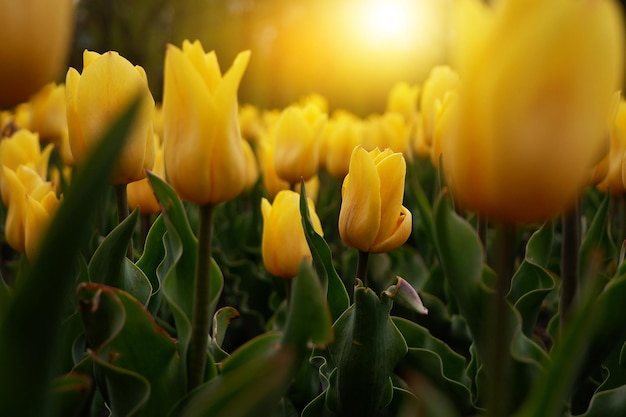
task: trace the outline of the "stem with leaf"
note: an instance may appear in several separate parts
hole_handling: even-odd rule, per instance
[[[561,287],[559,307],[560,323],[561,332],[570,319],[571,311],[575,308],[579,276],[578,266],[579,262],[580,232],[580,209],[578,201],[575,205],[562,215],[562,237],[561,260]]]

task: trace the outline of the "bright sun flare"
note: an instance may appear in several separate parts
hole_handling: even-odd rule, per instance
[[[415,11],[414,2],[406,0],[370,0],[361,5],[360,11],[359,21],[363,31],[369,41],[380,45],[387,44],[391,42],[403,42],[403,37],[407,36],[410,31],[412,18],[415,18]]]

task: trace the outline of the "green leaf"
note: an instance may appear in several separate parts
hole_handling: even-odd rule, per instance
[[[403,337],[389,316],[392,301],[384,296],[382,300],[370,289],[357,285],[355,292],[355,302],[335,323],[333,327],[336,337],[335,342],[329,347],[333,361],[337,367],[336,386],[330,388],[338,400],[336,411],[345,416],[376,416],[392,399],[384,394],[390,383],[390,378],[396,365],[407,352],[407,346]],[[335,405],[328,404],[329,408],[334,409]]]
[[[82,169],[74,178],[41,243],[38,256],[26,271],[22,281],[5,313],[0,332],[0,414],[9,416],[13,415],[44,416],[49,408],[50,385],[53,378],[52,370],[56,361],[61,318],[75,278],[73,272],[76,258],[81,252],[82,246],[86,244],[92,231],[91,219],[108,187],[108,180],[138,108],[138,100],[135,100],[117,121],[113,123],[90,154]]]
[[[133,234],[139,214],[138,210],[135,210],[116,227],[111,232],[101,243],[93,255],[88,268],[90,281],[122,289],[130,293],[141,302],[146,305],[152,293],[152,286],[144,273],[126,257],[127,249]]]
[[[581,242],[579,262],[579,270],[581,274],[585,274],[591,271],[595,271],[599,259],[602,265],[602,271],[606,271],[606,268],[615,257],[616,252],[616,248],[609,231],[609,213],[610,193],[606,193],[586,233]],[[582,291],[587,290],[583,286]]]
[[[218,362],[228,357],[228,354],[222,350],[222,347],[226,332],[232,320],[237,318],[241,315],[235,308],[228,306],[220,308],[214,315],[213,320],[213,329],[211,341],[211,349],[214,359]]]
[[[300,210],[305,236],[311,252],[315,269],[322,283],[326,296],[333,321],[335,320],[347,309],[350,304],[349,296],[344,285],[335,268],[333,263],[331,250],[325,240],[314,230],[311,220],[308,206],[304,181],[301,181]]]
[[[183,204],[172,188],[158,176],[148,172],[147,176],[160,204],[165,225],[167,231],[163,238],[165,250],[165,257],[157,269],[157,275],[163,286],[163,295],[174,318],[179,339],[179,349],[185,380],[186,382],[187,356],[188,347],[191,337],[191,325],[193,302],[195,272],[198,248],[198,241],[192,230]],[[212,258],[211,263],[211,316],[215,309],[224,285],[223,275],[217,263]],[[207,374],[212,375],[216,372],[214,361],[207,361]]]
[[[162,329],[158,326],[145,307],[129,294],[121,290],[99,284],[81,284],[78,290],[85,333],[94,356],[96,372],[98,384],[112,409],[135,410],[141,409],[146,415],[157,415],[173,407],[183,396],[180,361],[175,341]],[[114,386],[114,381],[119,379],[131,387],[126,390],[124,385]],[[143,390],[143,385],[147,385],[148,396]]]
[[[491,352],[492,335],[488,326],[491,308],[495,303],[495,292],[485,284],[493,275],[492,271],[484,266],[484,255],[481,244],[474,230],[468,222],[456,214],[451,205],[450,194],[444,193],[435,204],[434,214],[437,237],[437,246],[442,266],[451,289],[473,337],[478,358],[482,364],[495,359]],[[508,381],[512,395],[511,404],[513,409],[523,401],[528,391],[534,385],[536,377],[541,374],[548,359],[544,350],[522,333],[522,322],[520,314],[507,302],[503,319],[507,324],[506,333],[502,336],[507,338],[506,344],[509,348],[509,355],[504,357],[506,362],[511,361]],[[504,364],[496,362],[489,364],[492,370]],[[487,380],[479,379],[479,384],[488,383]]]
[[[161,283],[157,275],[158,266],[162,261],[165,255],[165,250],[163,242],[163,237],[166,231],[165,223],[162,216],[158,216],[151,226],[145,241],[143,253],[136,263],[137,267],[141,269],[150,282],[152,289],[152,294],[149,303],[149,310],[153,313],[158,310],[162,296],[161,289]]]
[[[1,275],[0,278],[0,326],[2,325],[4,317],[9,306],[11,301],[11,292],[8,286]]]
[[[393,317],[392,320],[404,337],[408,346],[408,352],[403,362],[410,367],[407,372],[414,371],[426,377],[443,392],[447,394],[455,405],[460,413],[467,415],[476,411],[472,399],[472,382],[466,372],[467,361],[442,341],[433,337],[428,330],[403,318]],[[421,403],[429,403],[432,399],[424,396]]]
[[[67,417],[84,415],[84,412],[88,405],[92,395],[93,383],[92,378],[88,375],[72,372],[72,373],[56,378],[53,383],[52,391],[53,395],[51,411],[53,417]]]
[[[253,417],[269,415],[279,402],[287,390],[301,362],[302,358],[294,347],[275,343],[267,349],[256,349],[248,345],[246,352],[255,351],[254,355],[241,360],[238,356],[239,349],[226,362],[233,360],[239,362],[239,366],[226,366],[222,373],[194,391],[192,397],[179,415],[183,417]],[[249,344],[255,344],[258,339],[254,339]]]
[[[595,395],[594,396],[587,411],[583,414],[576,417],[596,417],[619,416],[626,415],[626,385],[624,385],[613,389],[600,392]]]
[[[331,319],[319,280],[313,269],[307,262],[303,261],[300,265],[297,276],[293,278],[292,296],[289,302],[289,309],[282,343],[303,350],[307,349],[310,343],[319,347],[324,347],[332,341],[333,336]]]

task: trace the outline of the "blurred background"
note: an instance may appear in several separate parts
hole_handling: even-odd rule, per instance
[[[345,109],[363,115],[384,110],[387,93],[395,82],[421,83],[433,65],[445,63],[449,30],[447,22],[452,0],[78,0],[77,23],[70,65],[80,71],[82,67],[82,53],[85,48],[99,52],[115,50],[135,64],[143,66],[148,75],[150,87],[157,101],[161,99],[165,44],[170,43],[180,46],[185,39],[201,41],[206,51],[215,50],[222,70],[227,70],[238,52],[249,48],[253,53],[239,92],[240,101],[265,109],[282,108],[306,95],[318,93],[327,98],[331,109]]]

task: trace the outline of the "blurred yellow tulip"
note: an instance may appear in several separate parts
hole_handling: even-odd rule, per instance
[[[415,118],[418,111],[418,103],[420,95],[420,85],[412,85],[406,82],[398,82],[392,86],[387,97],[386,112],[393,112],[401,114],[404,118],[406,122],[412,122]]]
[[[14,249],[20,252],[26,252],[26,243],[25,230],[28,201],[28,196],[38,202],[44,202],[45,208],[50,208],[54,205],[48,201],[51,197],[47,197],[50,192],[54,193],[54,185],[50,182],[44,181],[38,173],[33,169],[25,165],[20,165],[15,171],[6,166],[2,166],[2,172],[4,180],[4,186],[2,192],[3,201],[7,207],[7,213],[5,221],[5,235],[7,243]],[[31,233],[35,233],[33,228]],[[37,222],[38,219],[32,222]]]
[[[612,117],[610,129],[610,146],[606,160],[606,172],[602,180],[597,184],[597,188],[603,192],[609,192],[613,195],[618,196],[623,195],[626,191],[626,187],[622,179],[624,167],[624,158],[626,150],[626,102],[622,99],[621,94],[617,94],[617,100]],[[603,168],[596,166],[596,170]]]
[[[296,276],[300,263],[304,260],[311,261],[311,254],[303,231],[299,207],[300,195],[294,191],[284,190],[278,193],[272,204],[263,197],[261,204],[261,208],[263,219],[262,246],[262,254],[264,265],[268,272],[275,276],[288,279]],[[308,206],[312,224],[318,234],[323,235],[321,224],[314,207],[312,200],[308,198]]]
[[[389,251],[398,247],[405,243],[412,231],[412,214],[402,204],[406,171],[406,165],[403,155],[387,149],[382,152],[378,149],[368,152],[360,146],[355,148],[351,155],[349,171],[343,182],[342,191],[342,200],[339,218],[339,230],[341,238],[345,244],[364,252],[380,253]]]
[[[166,178],[182,199],[198,204],[213,204],[231,200],[241,193],[245,184],[245,157],[243,152],[238,114],[237,89],[248,64],[250,51],[240,52],[235,59],[231,68],[222,76],[215,52],[205,53],[199,41],[192,42],[184,41],[181,49],[170,44],[166,47],[163,106],[163,141]]]
[[[31,261],[36,255],[38,245],[46,231],[53,215],[57,209],[61,201],[56,195],[55,190],[49,190],[43,196],[31,195],[26,194],[26,203],[24,219],[24,249],[27,256]]]
[[[260,175],[257,160],[254,152],[250,144],[247,140],[242,139],[242,147],[245,159],[245,176],[244,191],[249,191],[256,183]]]
[[[69,69],[66,76],[66,105],[70,147],[75,163],[79,166],[84,163],[89,153],[96,145],[106,130],[127,108],[135,97],[140,96],[142,100],[139,112],[136,117],[112,176],[111,180],[112,184],[127,184],[145,177],[145,170],[152,168],[154,161],[154,146],[153,115],[155,104],[148,86],[146,74],[142,67],[133,65],[116,52],[109,51],[103,54],[84,50],[83,59],[84,64],[82,74],[73,68]]]
[[[62,141],[62,137],[68,134],[66,104],[65,84],[48,83],[34,95],[30,98],[31,113],[30,129],[39,134],[41,140],[45,142],[52,142],[58,144]]]
[[[342,180],[348,172],[350,157],[355,147],[360,144],[362,137],[363,123],[357,117],[347,113],[341,113],[329,120],[325,137],[324,157],[326,170],[335,178]]]
[[[619,89],[623,75],[624,36],[620,9],[611,0],[581,1],[559,0],[513,0],[498,2],[491,9],[478,0],[460,0],[456,12],[458,37],[451,58],[462,82],[444,142],[443,159],[452,193],[461,207],[501,221],[523,223],[544,220],[558,214],[574,202],[581,188],[589,182],[589,174],[605,145],[606,135],[606,120],[613,92]]]
[[[274,128],[275,141],[274,166],[279,177],[291,184],[297,184],[302,177],[305,181],[317,174],[319,163],[319,144],[322,131],[327,118],[326,114],[321,112],[318,105],[310,103],[304,107],[296,106],[290,106],[283,110]]]
[[[129,209],[139,208],[140,213],[145,215],[159,213],[161,208],[147,177],[140,180],[128,184],[127,189],[127,196]],[[165,175],[163,149],[158,139],[155,143],[155,159],[152,173],[163,179]]]
[[[55,1],[45,0],[0,0],[0,54],[2,61],[0,68],[0,107],[8,107],[26,101],[31,95],[48,83],[53,81],[62,71],[67,59],[74,25],[74,0],[59,0]]]
[[[20,129],[11,136],[0,141],[0,166],[6,167],[15,172],[19,167],[23,165],[28,167],[36,172],[43,181],[48,177],[48,167],[53,145],[49,143],[42,151],[40,148],[39,138],[38,134],[31,132],[25,129]],[[3,172],[0,172],[0,191],[6,204],[7,204],[5,187],[5,180]]]

